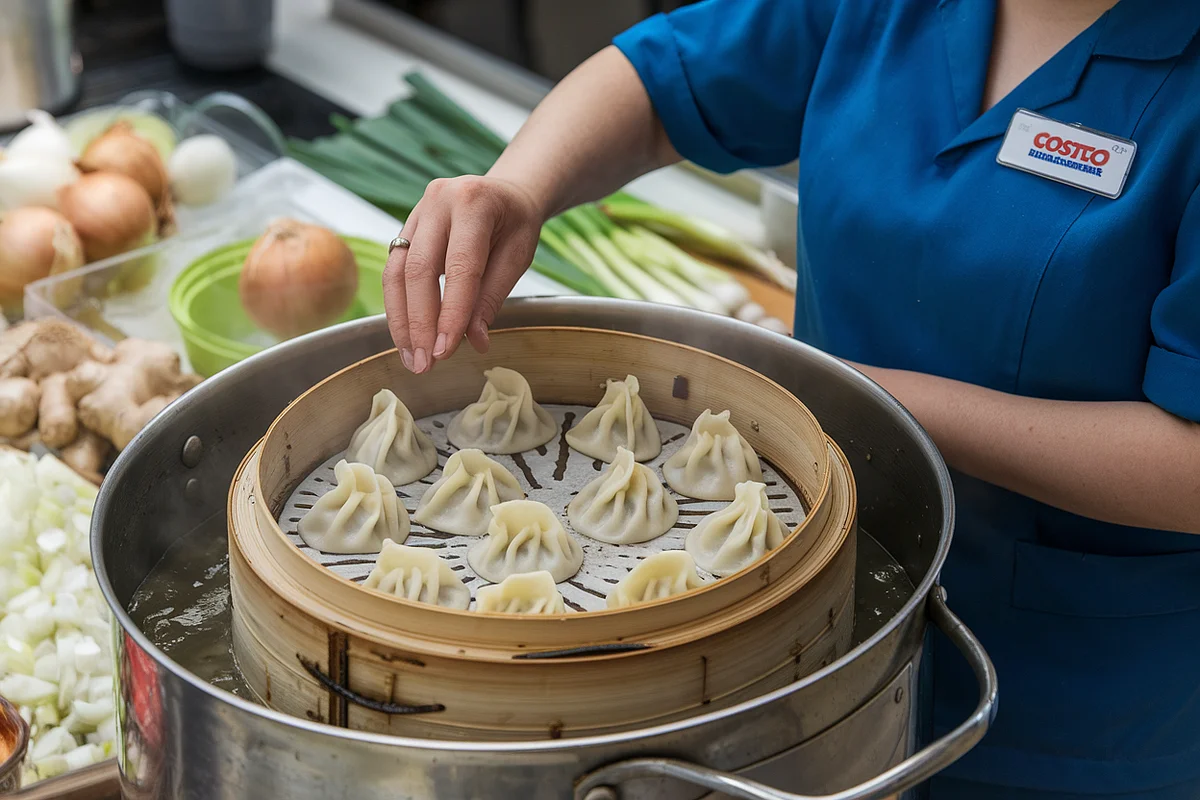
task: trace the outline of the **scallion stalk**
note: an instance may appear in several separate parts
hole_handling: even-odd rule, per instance
[[[561,218],[549,220],[547,225],[573,253],[573,260],[582,265],[607,290],[610,296],[632,300],[643,299],[641,295],[622,280],[613,269],[590,245],[586,240]]]
[[[582,206],[567,211],[563,216],[588,243],[612,268],[623,280],[649,301],[673,305],[687,305],[680,297],[627,258],[623,252],[613,244],[612,240],[605,236],[602,226],[592,215],[600,213],[593,207]]]
[[[657,259],[645,245],[642,239],[621,228],[616,228],[609,234],[612,241],[632,260],[652,274],[656,279],[678,295],[689,306],[716,314],[729,315],[729,309],[721,301],[679,275],[670,266]]]
[[[706,220],[686,216],[647,204],[625,200],[609,200],[602,204],[603,211],[611,220],[630,225],[641,225],[696,252],[712,256],[754,272],[791,291],[795,291],[797,281],[795,271],[790,269],[776,258],[742,241],[725,229]]]
[[[561,257],[550,247],[539,244],[531,266],[535,271],[578,293],[590,296],[608,296],[605,288],[596,278],[569,259]]]
[[[708,293],[729,313],[734,312],[749,300],[749,291],[725,271],[697,259],[668,240],[643,227],[634,226],[630,228],[631,235],[646,247],[647,256],[672,269],[682,278],[697,286],[705,287]]]

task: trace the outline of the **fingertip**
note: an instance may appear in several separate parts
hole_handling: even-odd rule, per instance
[[[472,322],[468,328],[467,335],[468,340],[476,351],[482,354],[487,353],[490,347],[490,338],[487,325],[481,319],[477,319]]]

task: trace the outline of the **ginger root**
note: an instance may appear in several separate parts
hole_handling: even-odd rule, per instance
[[[182,393],[200,382],[199,376],[181,373],[179,356],[166,344],[126,338],[113,349],[101,344],[86,332],[67,321],[49,318],[19,324],[0,331],[0,440],[26,450],[36,442],[61,451],[64,462],[85,476],[96,480],[112,448],[123,449],[151,418]]]
[[[40,389],[35,381],[22,377],[0,377],[0,436],[14,438],[21,437],[32,429],[37,419],[40,394]]]
[[[27,377],[37,381],[53,374],[72,370],[83,361],[91,360],[103,363],[112,360],[112,351],[98,342],[80,328],[66,321],[52,318],[45,318],[34,321],[21,323],[0,333],[0,377]]]
[[[47,446],[53,448],[61,448],[74,442],[79,434],[76,404],[78,398],[73,396],[68,385],[68,373],[56,373],[45,378],[41,383],[41,396],[37,416],[37,425],[41,440]]]
[[[109,440],[119,450],[123,449],[151,418],[184,392],[201,382],[199,376],[180,372],[180,359],[171,347],[161,343],[142,340],[127,339],[119,343],[112,352],[112,362],[85,361],[68,375],[67,388],[72,396],[78,397],[78,417],[81,424]]]
[[[76,440],[61,449],[62,460],[74,470],[95,483],[100,483],[100,470],[104,465],[112,444],[95,432],[82,427]]]

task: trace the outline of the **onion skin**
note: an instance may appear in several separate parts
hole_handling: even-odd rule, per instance
[[[59,191],[59,208],[74,227],[82,243],[88,263],[123,253],[148,243],[153,239],[157,226],[155,209],[148,193],[136,181],[124,175],[107,172],[96,172],[83,175],[80,179]]]
[[[79,159],[79,168],[85,172],[115,172],[133,179],[144,188],[157,208],[165,201],[169,199],[169,181],[164,163],[156,147],[151,143],[137,134],[128,122],[121,121],[114,124],[103,134],[88,145]]]
[[[79,268],[85,263],[82,244],[75,230],[64,216],[49,208],[31,206],[8,212],[0,223],[0,302],[7,306],[20,305],[25,285],[41,278]]]
[[[79,172],[72,162],[48,158],[37,155],[14,158],[6,158],[0,153],[0,212],[31,205],[57,208],[57,196],[60,189],[79,179]]]
[[[288,338],[315,330],[335,322],[352,304],[357,293],[358,271],[353,254],[343,240],[327,229],[289,219],[281,219],[273,222],[253,246],[244,263],[239,280],[239,291],[243,307],[257,326],[281,338]]]

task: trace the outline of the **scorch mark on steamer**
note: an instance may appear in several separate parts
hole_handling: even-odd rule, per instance
[[[559,450],[555,469],[553,475],[555,481],[562,481],[565,474],[570,454],[570,450],[565,436],[575,418],[575,414],[571,412],[566,412],[564,418],[559,439]]]
[[[532,471],[523,454],[518,453],[511,456],[514,463],[522,473],[531,489],[538,490],[542,488],[536,479]]]

